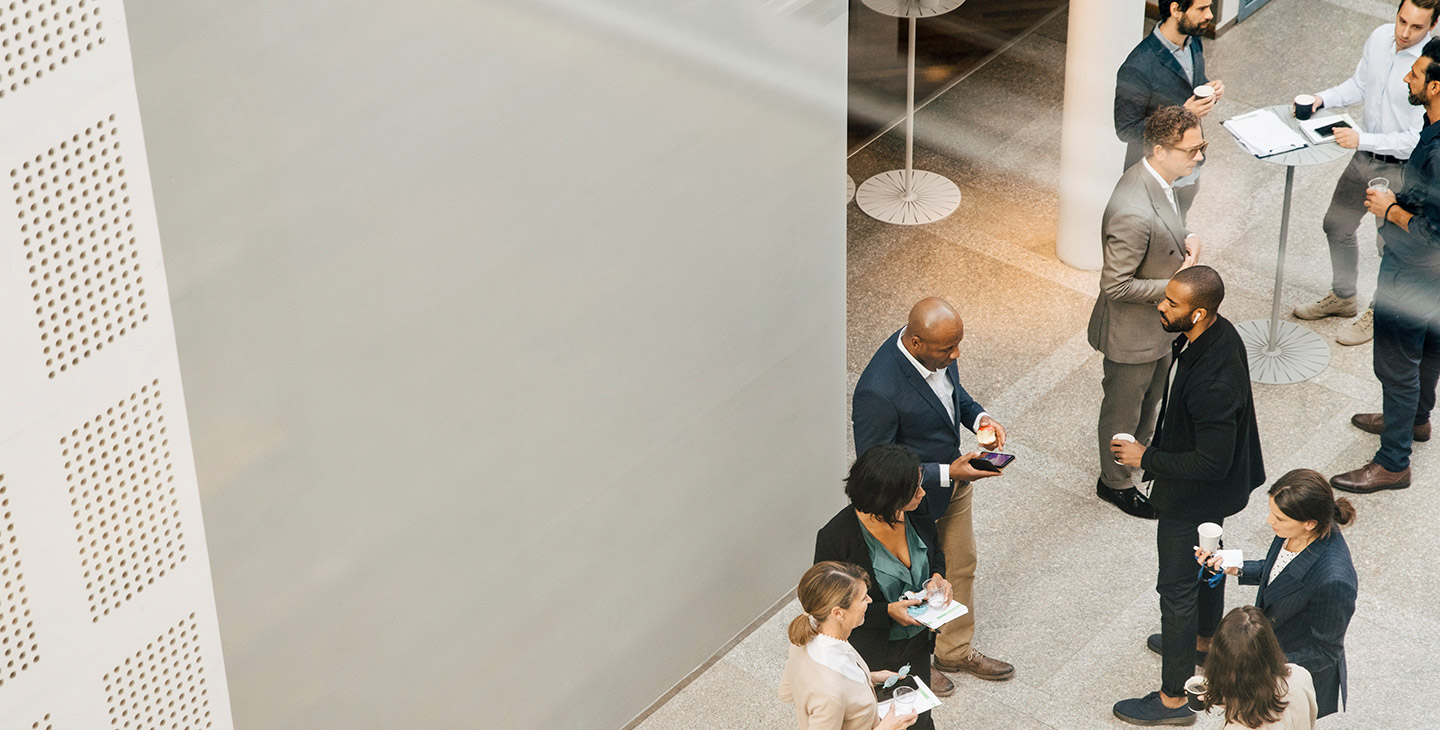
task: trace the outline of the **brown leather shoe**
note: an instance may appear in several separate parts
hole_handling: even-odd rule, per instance
[[[1361,413],[1352,416],[1351,424],[1362,430],[1374,434],[1381,434],[1384,427],[1382,413]],[[1431,434],[1431,424],[1427,421],[1426,423],[1415,425],[1412,433],[1413,440],[1419,442],[1429,441]]]
[[[993,681],[1001,681],[1011,679],[1015,672],[1014,666],[1006,662],[988,657],[977,651],[972,651],[971,657],[955,662],[946,662],[937,657],[933,659],[934,668],[951,673],[965,672],[981,679]]]
[[[1406,489],[1411,484],[1411,471],[1408,467],[1402,471],[1396,472],[1389,471],[1372,460],[1361,468],[1331,477],[1330,482],[1332,487],[1339,490],[1360,494],[1366,494],[1384,490]]]
[[[929,684],[932,691],[938,697],[948,697],[954,694],[956,686],[951,680],[938,670],[932,669]]]

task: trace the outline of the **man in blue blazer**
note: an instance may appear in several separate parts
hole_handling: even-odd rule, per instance
[[[907,325],[882,343],[859,378],[853,398],[852,416],[856,453],[863,453],[875,444],[896,443],[912,449],[921,459],[926,496],[921,508],[935,520],[947,562],[946,579],[952,584],[955,599],[970,608],[970,613],[943,626],[933,654],[936,669],[948,672],[964,671],[983,679],[1006,680],[1015,675],[1011,664],[984,655],[973,649],[974,617],[973,585],[977,562],[971,511],[973,481],[997,474],[972,467],[968,462],[979,454],[962,447],[962,430],[994,429],[997,449],[1003,448],[1005,431],[961,386],[956,365],[959,344],[963,337],[963,321],[954,308],[944,300],[932,297],[919,301],[910,312]]]
[[[1114,105],[1114,120],[1117,136],[1128,145],[1124,165],[1128,170],[1148,152],[1143,141],[1145,122],[1161,106],[1183,106],[1203,119],[1224,93],[1223,82],[1208,80],[1200,36],[1206,24],[1213,19],[1212,0],[1159,0],[1161,22],[1129,55],[1118,71]],[[1173,183],[1181,216],[1187,213],[1196,194],[1199,168]],[[1215,91],[1209,98],[1201,99],[1193,95],[1196,86],[1209,85]]]

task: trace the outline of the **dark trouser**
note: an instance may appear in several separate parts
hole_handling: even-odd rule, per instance
[[[1224,604],[1224,582],[1213,589],[1197,580],[1200,567],[1194,556],[1194,547],[1198,541],[1197,529],[1201,522],[1160,513],[1157,526],[1157,544],[1159,568],[1156,588],[1160,598],[1162,647],[1162,691],[1171,697],[1184,697],[1184,682],[1195,674],[1197,636],[1211,637],[1221,618]]]
[[[1409,467],[1414,425],[1428,422],[1436,400],[1436,387],[1440,374],[1440,273],[1428,273],[1404,266],[1388,257],[1382,262],[1376,294],[1375,319],[1374,371],[1382,386],[1384,431],[1374,461],[1388,471],[1401,471]]]
[[[919,677],[929,685],[934,636],[930,630],[922,630],[913,637],[903,640],[892,640],[873,646],[867,646],[867,651],[861,651],[856,647],[872,671],[897,671],[906,664],[910,665],[912,675]],[[934,726],[930,710],[919,714],[917,722],[910,727],[922,730],[933,730]]]
[[[1368,153],[1356,152],[1336,183],[1329,207],[1324,217],[1322,226],[1327,239],[1332,268],[1332,290],[1336,296],[1348,298],[1357,295],[1359,244],[1357,229],[1367,212],[1364,202],[1369,180],[1378,177],[1388,178],[1391,190],[1398,191],[1403,187],[1404,165],[1380,161]]]
[[[1117,363],[1106,357],[1103,361],[1102,399],[1097,427],[1101,480],[1108,488],[1120,490],[1132,487],[1132,468],[1115,462],[1109,446],[1112,437],[1119,433],[1130,433],[1140,444],[1148,445],[1155,429],[1157,413],[1171,361],[1171,355],[1167,354],[1158,360],[1139,364]]]

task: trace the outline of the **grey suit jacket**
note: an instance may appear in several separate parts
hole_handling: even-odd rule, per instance
[[[1184,238],[1189,234],[1180,217],[1170,205],[1158,180],[1139,162],[1123,173],[1116,185],[1102,217],[1103,261],[1099,295],[1093,309],[1088,328],[1088,343],[1111,361],[1129,364],[1151,363],[1169,354],[1174,335],[1163,330],[1156,307],[1163,297],[1168,280],[1179,268],[1185,256]]]

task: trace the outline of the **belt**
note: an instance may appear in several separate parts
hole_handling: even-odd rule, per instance
[[[1401,165],[1405,164],[1408,160],[1386,155],[1365,151],[1360,152],[1380,162]]]

